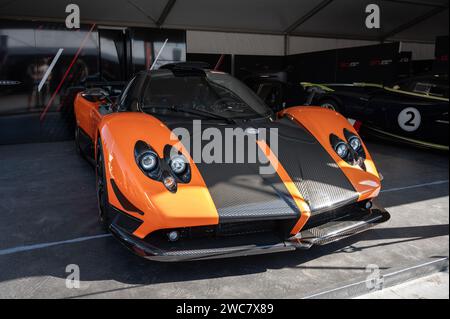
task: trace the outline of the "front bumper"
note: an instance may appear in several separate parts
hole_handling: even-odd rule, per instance
[[[282,242],[265,245],[243,245],[218,248],[192,248],[184,250],[163,250],[135,237],[126,233],[117,226],[111,225],[110,229],[113,235],[124,245],[138,255],[146,259],[164,262],[196,260],[222,258],[234,257],[279,252],[295,250],[296,246],[290,243]]]
[[[207,239],[203,239],[195,241],[176,249],[168,249],[156,246],[149,243],[130,234],[118,225],[112,224],[109,229],[115,237],[125,246],[138,255],[146,259],[164,262],[199,260],[207,259],[224,258],[292,251],[298,249],[305,249],[309,248],[313,245],[324,245],[361,232],[386,221],[390,218],[389,213],[382,208],[374,207],[366,214],[357,216],[351,215],[305,230],[292,237],[285,240],[281,240],[276,236],[264,235],[264,239],[253,236],[245,236],[245,238],[222,238],[215,240]]]

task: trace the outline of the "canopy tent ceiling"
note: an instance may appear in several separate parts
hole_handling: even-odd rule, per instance
[[[110,25],[178,28],[192,30],[203,30],[305,36],[370,40],[399,40],[421,42],[434,42],[436,36],[448,34],[449,24],[448,0],[284,0],[121,0],[34,0],[0,0],[0,18],[15,18],[49,20],[64,20],[66,15],[65,8],[68,3],[77,3],[80,7],[82,22]],[[364,22],[366,17],[365,8],[369,3],[377,3],[381,10],[381,29],[367,29]]]

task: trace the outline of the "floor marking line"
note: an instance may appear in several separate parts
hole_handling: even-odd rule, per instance
[[[443,257],[438,259],[437,259],[426,262],[408,267],[400,269],[386,275],[385,276],[387,277],[400,274],[405,272],[420,268],[435,264],[437,263],[444,262],[449,259],[447,258],[449,257]]]
[[[60,48],[55,56],[52,61],[50,65],[46,71],[38,86],[38,92],[40,92],[47,79],[55,65],[62,53],[64,49],[62,48]]]
[[[349,284],[339,287],[328,290],[303,297],[300,298],[303,299],[312,299],[318,296],[327,294],[333,292],[341,290],[346,288],[350,288],[350,287],[359,285],[368,281],[364,280],[363,281],[359,281]]]
[[[448,257],[443,257],[438,259],[424,262],[411,266],[400,269],[391,268],[386,271],[382,274],[381,278],[389,278],[396,275],[410,271],[416,269],[422,268],[427,266],[432,265],[448,260]],[[352,283],[346,284],[342,286],[326,290],[310,295],[301,298],[303,299],[312,299],[319,296],[329,294],[341,290],[355,286],[363,284],[367,284],[368,280],[359,280]],[[369,290],[361,295],[353,296],[351,298],[364,295],[372,292],[377,291],[396,286],[407,281],[404,281],[394,285],[382,286],[381,289],[377,289],[372,291]],[[413,277],[409,279],[419,279]],[[390,273],[389,270],[394,270]],[[430,275],[434,272],[429,272]]]
[[[82,242],[90,240],[98,239],[100,238],[111,237],[112,235],[108,233],[109,234],[104,234],[82,237],[76,238],[68,240],[53,242],[21,246],[6,249],[0,250],[0,256],[8,255],[17,253],[22,252],[34,250],[41,249],[49,247],[61,245]]]
[[[419,188],[429,186],[439,185],[449,183],[449,180],[440,180],[442,181],[437,181],[433,182],[420,184],[407,186],[403,187],[392,188],[384,190],[381,190],[381,193],[393,192],[398,191],[410,189]]]

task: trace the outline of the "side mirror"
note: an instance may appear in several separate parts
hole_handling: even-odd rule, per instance
[[[98,109],[100,114],[102,115],[106,115],[112,113],[113,111],[111,104],[101,104]]]
[[[107,100],[108,102],[110,101],[109,97],[109,93],[103,89],[99,88],[90,88],[92,89],[88,89],[82,92],[82,96],[89,101],[93,102],[97,102]]]

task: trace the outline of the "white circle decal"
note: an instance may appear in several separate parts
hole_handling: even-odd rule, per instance
[[[421,115],[419,111],[415,108],[411,107],[409,107],[404,109],[399,113],[398,118],[398,123],[401,128],[405,131],[410,132],[416,131],[419,127],[421,123]]]

